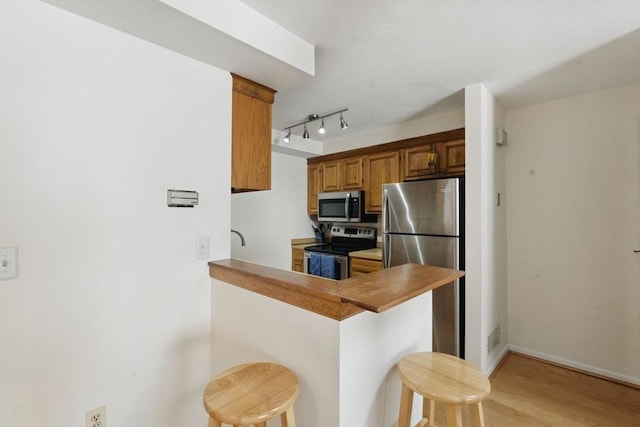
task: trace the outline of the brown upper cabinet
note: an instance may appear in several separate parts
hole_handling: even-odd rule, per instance
[[[348,190],[359,190],[363,189],[363,165],[364,161],[363,157],[356,157],[343,160],[327,162],[322,164],[321,168],[322,172],[322,191],[326,192]]]
[[[463,139],[447,142],[443,144],[444,160],[442,164],[444,165],[445,173],[449,175],[461,175],[465,173],[465,140]]]
[[[271,148],[272,106],[274,99],[275,91],[267,87],[232,73],[233,86],[232,95],[232,165],[231,188],[232,192],[240,192],[266,190],[271,189]]]
[[[451,141],[422,145],[409,148],[403,150],[403,158],[402,181],[420,179],[427,177],[443,175],[447,176],[464,174],[465,170],[465,139],[460,139]],[[435,153],[435,162],[429,164],[428,157],[429,153]]]
[[[367,213],[382,213],[382,186],[383,184],[400,182],[400,151],[392,151],[390,152],[380,153],[367,156],[366,160],[365,173],[367,186],[365,189],[365,204]]]
[[[342,190],[358,190],[363,189],[363,165],[364,161],[362,156],[353,158],[346,159],[341,162],[342,166]]]
[[[329,162],[322,164],[322,191],[324,192],[337,191],[341,190],[341,161],[335,161],[333,162]]]
[[[309,214],[318,214],[318,208],[317,204],[318,194],[322,189],[322,172],[321,165],[308,165],[308,177],[307,200],[307,210]]]
[[[436,177],[457,176],[465,174],[465,130],[462,128],[454,130],[331,154],[307,159],[308,169],[308,214],[317,214],[317,196],[318,192],[365,189],[366,213],[382,213],[382,184]],[[435,152],[437,161],[429,163],[433,158]]]

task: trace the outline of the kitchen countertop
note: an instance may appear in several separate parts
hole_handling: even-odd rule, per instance
[[[378,261],[382,261],[382,251],[381,247],[377,247],[369,249],[350,252],[348,256]],[[295,249],[305,249],[306,247],[320,244],[313,238],[301,238],[291,239],[291,247]]]
[[[465,274],[463,271],[415,264],[406,264],[339,281],[270,267],[234,259],[226,259],[208,262],[210,277],[308,310],[336,320],[342,320],[367,310],[377,313],[383,312],[417,296],[451,282]]]
[[[317,245],[322,243],[320,243],[316,242],[315,237],[311,237],[307,238],[301,238],[291,239],[291,247],[297,249],[303,249],[309,246]]]
[[[362,250],[349,253],[349,256],[378,261],[382,260],[382,248],[372,248],[370,249]]]
[[[306,237],[304,238],[297,238],[291,239],[291,244],[292,246],[308,244],[312,244],[316,242],[314,237]]]

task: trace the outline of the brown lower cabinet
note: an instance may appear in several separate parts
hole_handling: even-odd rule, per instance
[[[304,272],[304,250],[300,248],[294,248],[296,247],[292,248],[292,271],[303,272]]]
[[[355,277],[371,273],[382,269],[382,261],[355,257],[350,257],[350,277]]]

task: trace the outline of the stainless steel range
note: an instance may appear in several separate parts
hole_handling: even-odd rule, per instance
[[[311,246],[304,249],[304,272],[310,274],[341,280],[349,277],[349,253],[360,250],[373,248],[377,245],[376,234],[376,228],[370,227],[335,225],[330,230],[331,242],[319,245]]]

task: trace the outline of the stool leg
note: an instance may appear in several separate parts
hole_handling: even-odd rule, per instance
[[[472,426],[475,427],[485,427],[482,402],[480,402],[475,405],[471,405],[470,409]]]
[[[423,397],[423,418],[428,419],[428,424],[425,424],[429,427],[435,427],[435,401]]]
[[[462,427],[461,411],[461,407],[458,405],[446,405],[447,411],[447,427]]]
[[[208,426],[209,427],[222,427],[221,422],[218,421],[210,417],[209,419]]]
[[[295,421],[293,404],[291,407],[286,410],[286,412],[281,415],[281,423],[282,427],[295,427]]]
[[[399,412],[398,427],[409,427],[410,425],[412,408],[413,398],[413,390],[403,383],[402,388],[400,405]]]

